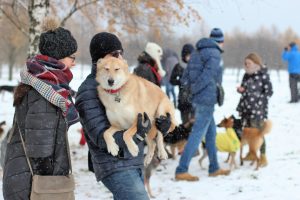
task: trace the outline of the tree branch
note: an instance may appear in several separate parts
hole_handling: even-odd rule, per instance
[[[3,8],[0,7],[0,9],[2,12],[13,25],[15,25],[16,28],[20,31],[27,37],[29,38],[29,35],[28,31],[27,31],[23,28],[17,23],[5,12]]]
[[[78,0],[75,0],[75,1],[70,11],[62,20],[60,25],[63,26],[64,26],[66,22],[76,11],[81,9],[89,5],[97,2],[101,0],[93,0],[89,2],[87,2],[81,5],[77,6]]]

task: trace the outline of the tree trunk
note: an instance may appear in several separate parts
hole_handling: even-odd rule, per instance
[[[14,48],[13,47],[9,53],[9,58],[8,62],[9,61],[8,65],[9,69],[9,74],[8,79],[10,82],[13,78],[13,69],[15,62],[15,51],[16,49]]]
[[[29,3],[28,8],[28,12],[30,21],[29,36],[29,42],[28,57],[30,57],[38,53],[38,49],[39,39],[41,32],[41,27],[43,18],[48,14],[49,10],[49,0],[30,0]]]

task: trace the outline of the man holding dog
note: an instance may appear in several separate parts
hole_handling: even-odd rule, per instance
[[[114,137],[115,141],[119,147],[119,154],[116,156],[112,156],[107,150],[106,144],[103,137],[104,133],[110,126],[105,110],[105,107],[99,99],[97,89],[98,84],[95,79],[96,75],[96,64],[99,59],[111,56],[121,59],[123,59],[123,49],[120,40],[113,34],[105,32],[102,32],[95,35],[92,39],[90,45],[90,53],[92,60],[92,69],[90,74],[79,88],[75,104],[80,116],[80,121],[83,127],[91,157],[89,165],[93,168],[97,181],[102,181],[105,186],[112,192],[114,200],[148,200],[149,198],[146,192],[143,181],[143,154],[133,157],[129,152],[123,139],[123,131],[115,132]],[[151,124],[147,114],[139,114],[137,122],[137,132],[133,139],[138,146],[140,152],[144,152],[144,143],[143,141],[151,127]],[[162,133],[166,133],[170,126],[170,119],[162,117],[157,119],[157,123],[156,124]]]
[[[195,109],[195,121],[190,134],[178,166],[177,165],[175,176],[176,180],[197,181],[200,179],[199,178],[188,173],[189,164],[199,145],[204,135],[209,159],[209,176],[228,175],[231,171],[220,169],[217,159],[216,140],[216,127],[213,115],[214,111],[214,106],[217,102],[216,83],[220,84],[222,79],[221,58],[222,49],[224,38],[222,31],[216,28],[211,31],[210,38],[204,38],[199,40],[196,45],[196,49],[192,54],[186,69],[181,80],[182,84],[189,86],[191,90],[192,98],[192,102]]]

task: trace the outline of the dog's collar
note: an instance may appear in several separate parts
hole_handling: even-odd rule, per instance
[[[124,85],[119,88],[117,89],[104,89],[107,93],[114,94],[118,93],[123,87]]]

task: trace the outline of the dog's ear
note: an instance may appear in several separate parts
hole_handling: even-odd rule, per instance
[[[102,60],[102,58],[100,58],[99,60],[98,58],[97,64],[100,64]]]

